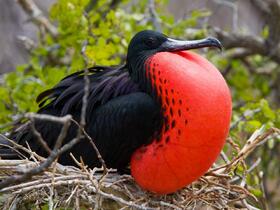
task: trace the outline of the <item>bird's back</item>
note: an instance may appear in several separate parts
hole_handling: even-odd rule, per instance
[[[88,101],[86,115],[86,125],[85,130],[91,136],[108,166],[114,168],[122,169],[126,167],[134,150],[144,144],[148,143],[155,130],[160,126],[160,107],[150,96],[140,90],[137,84],[132,81],[125,66],[115,67],[106,67],[98,66],[90,69],[89,80],[90,80]],[[59,116],[63,116],[67,114],[71,114],[75,120],[79,122],[82,105],[82,100],[84,93],[84,70],[73,74],[63,79],[55,87],[40,94],[37,99],[40,108],[38,113]],[[34,151],[43,156],[47,156],[45,149],[41,146],[33,133],[31,132],[30,123],[20,128],[10,136],[11,138],[20,144],[24,145],[28,144]],[[36,130],[40,132],[43,138],[47,143],[50,148],[53,148],[60,132],[62,125],[58,123],[36,120],[35,123]],[[70,152],[78,159],[82,157],[84,162],[92,167],[101,165],[100,164],[94,150],[86,139],[82,139]],[[77,127],[73,122],[67,132],[68,133],[63,143],[67,143],[77,135]],[[73,161],[67,152],[60,157],[60,162],[64,164],[73,164]],[[0,154],[4,158],[5,156],[3,148]]]

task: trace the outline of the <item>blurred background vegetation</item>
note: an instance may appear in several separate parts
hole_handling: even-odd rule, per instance
[[[280,128],[280,25],[280,2],[276,0],[258,1],[259,0],[235,1],[220,0],[196,1],[172,0],[168,1],[150,0],[53,0],[41,8],[37,7],[32,0],[19,0],[15,2],[7,0],[0,1],[2,18],[0,25],[3,29],[7,28],[7,32],[2,30],[5,35],[0,43],[2,50],[0,54],[0,85],[0,129],[2,133],[7,132],[17,123],[22,120],[23,113],[34,112],[38,109],[35,98],[40,92],[53,86],[65,76],[71,73],[84,68],[85,62],[81,53],[82,47],[86,44],[87,65],[117,65],[125,61],[127,48],[130,38],[138,31],[145,29],[159,30],[171,37],[185,39],[196,39],[208,36],[218,37],[223,43],[225,48],[223,52],[205,49],[198,52],[205,56],[218,67],[230,86],[233,100],[233,115],[230,136],[236,144],[243,145],[254,131],[262,127],[266,129],[273,127]],[[280,183],[280,137],[276,136],[257,149],[247,162],[248,167],[255,165],[254,169],[246,176],[250,191],[261,200],[260,209],[275,209],[280,208],[280,195],[279,191]],[[31,34],[23,35],[21,31],[17,32],[24,24],[28,24]],[[239,166],[234,173],[243,173],[245,167]],[[3,26],[9,21],[14,30],[10,33],[9,28]],[[231,151],[223,150],[231,157]],[[14,11],[20,16],[13,16]]]

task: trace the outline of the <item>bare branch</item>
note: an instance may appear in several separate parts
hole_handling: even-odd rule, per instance
[[[84,40],[82,48],[81,53],[83,56],[85,65],[84,72],[84,79],[85,83],[84,88],[84,94],[82,100],[82,106],[81,115],[80,124],[82,128],[84,128],[86,124],[86,114],[88,99],[89,93],[89,89],[90,81],[88,76],[89,72],[88,68],[87,67],[88,63],[88,59],[85,53],[87,45],[88,45],[88,41],[86,40]]]
[[[50,23],[50,21],[44,16],[42,12],[33,1],[34,0],[17,0],[19,4],[23,9],[32,19],[35,23],[44,27],[54,38],[58,36],[58,32],[56,27]]]
[[[153,25],[156,30],[160,32],[162,32],[161,26],[160,22],[161,24],[161,21],[155,9],[155,4],[154,0],[149,0],[148,6],[150,14],[151,18],[150,16]]]
[[[98,149],[93,140],[88,134],[82,126],[81,128],[81,126],[78,122],[73,119],[72,118],[72,122],[74,122],[82,131],[85,137],[86,137],[93,148],[95,150],[97,157],[99,160],[104,170],[104,173],[107,173],[108,171],[107,166],[106,168],[106,164],[103,158],[102,157],[102,156]]]
[[[257,54],[268,57],[278,64],[280,63],[280,20],[279,22],[280,14],[280,4],[279,0],[269,0],[265,1],[257,0],[251,0],[252,4],[256,6],[263,14],[263,18],[269,30],[268,37],[264,38],[259,37],[254,35],[242,35],[234,33],[229,33],[222,30],[218,28],[213,28],[214,32],[223,44],[226,49],[239,48],[244,48],[246,53],[237,56],[241,57],[241,55],[245,56],[255,55]]]
[[[218,166],[212,169],[198,180],[191,185],[171,195],[161,196],[157,196],[140,190],[129,175],[122,176],[111,170],[105,176],[97,172],[103,171],[95,168],[91,170],[87,168],[81,163],[81,169],[76,169],[59,171],[55,169],[48,168],[42,173],[35,176],[29,181],[25,183],[15,184],[9,187],[3,188],[0,193],[11,193],[19,196],[30,195],[36,196],[39,200],[50,198],[57,188],[63,193],[54,194],[56,199],[66,198],[66,205],[85,202],[95,206],[103,207],[102,201],[108,200],[114,204],[114,202],[118,204],[119,208],[125,209],[130,207],[138,209],[199,209],[206,205],[213,208],[224,209],[237,204],[243,208],[247,207],[254,208],[251,201],[251,197],[257,202],[256,197],[249,192],[245,182],[247,174],[253,170],[260,162],[258,159],[248,170],[245,166],[245,173],[241,176],[232,172],[239,162],[243,161],[256,147],[263,143],[270,137],[275,137],[276,134],[280,135],[279,129],[273,128],[266,131],[261,129],[256,131],[249,139],[243,148],[229,140],[231,148],[237,151],[237,155],[227,164],[222,167]],[[22,163],[9,161],[4,162],[0,159],[0,165],[13,167]],[[49,191],[52,186],[53,192]],[[71,166],[65,166],[66,169]],[[25,160],[27,164],[29,160]],[[55,163],[52,167],[56,167]],[[65,191],[60,189],[67,189]]]
[[[269,14],[269,10],[267,2],[262,0],[251,0],[252,4],[253,5],[261,12],[266,15]]]
[[[25,116],[30,119],[31,118],[42,120],[46,120],[47,121],[59,123],[63,124],[68,121],[72,119],[72,116],[70,115],[66,115],[62,117],[52,116],[54,115],[41,114],[31,113],[27,113]]]
[[[66,116],[61,118],[52,116],[45,115],[41,116],[37,114],[29,114],[29,116],[33,116],[35,118],[50,120],[58,119],[57,120],[56,122],[64,122],[63,127],[60,133],[53,150],[52,151],[47,159],[41,164],[37,167],[30,170],[26,172],[22,175],[15,175],[8,178],[4,180],[0,183],[0,189],[15,184],[31,179],[34,175],[41,173],[49,167],[50,167],[55,160],[63,153],[67,151],[73,147],[81,138],[76,138],[72,139],[69,143],[65,144],[60,150],[59,147],[61,146],[62,142],[66,136],[72,117],[69,115]]]
[[[17,39],[21,42],[22,42],[26,50],[30,52],[32,50],[36,47],[36,45],[34,41],[28,37],[26,36],[17,36]]]
[[[12,149],[21,150],[27,153],[36,157],[37,159],[42,160],[42,157],[36,154],[35,152],[31,151],[25,147],[16,143],[16,142],[12,140],[1,134],[0,133],[1,138],[3,138],[8,141],[12,146],[13,144],[13,148],[10,149]],[[2,146],[6,146],[8,145],[4,145]],[[18,150],[17,152],[19,152]]]
[[[83,43],[81,53],[84,59],[84,66],[85,64],[84,73],[84,79],[85,83],[84,88],[84,93],[82,101],[82,108],[81,112],[80,125],[74,120],[73,121],[75,124],[79,126],[79,133],[83,133],[89,141],[91,145],[95,151],[98,158],[104,170],[104,174],[106,174],[108,171],[105,162],[100,153],[92,138],[87,134],[85,130],[86,120],[86,114],[88,102],[89,91],[90,83],[89,76],[89,71],[87,67],[88,65],[88,59],[85,53],[87,45],[88,45],[88,40],[85,40]],[[87,19],[88,19],[89,25],[88,33],[90,34],[91,32],[92,26],[90,23],[90,21],[88,15],[85,10],[84,14]]]
[[[217,37],[222,43],[224,47],[228,49],[235,48],[245,48],[256,54],[268,54],[267,50],[266,49],[265,41],[261,38],[256,36],[250,35],[243,35],[232,33],[231,34],[221,30],[217,28],[213,28],[214,32],[216,33]]]
[[[45,141],[44,141],[42,136],[41,133],[40,133],[36,130],[35,125],[34,118],[29,119],[31,120],[30,124],[32,133],[33,133],[38,141],[41,145],[47,152],[49,155],[51,152],[51,150]]]

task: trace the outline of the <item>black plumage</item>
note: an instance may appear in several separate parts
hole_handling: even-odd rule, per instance
[[[136,83],[132,81],[128,73],[126,66],[112,67],[106,67],[98,66],[89,69],[90,86],[86,116],[86,125],[85,130],[91,136],[99,150],[108,167],[116,168],[122,171],[128,165],[132,152],[143,144],[147,144],[154,131],[160,126],[160,106],[147,94],[142,91]],[[80,121],[80,116],[84,91],[84,70],[73,74],[65,78],[55,87],[40,94],[37,99],[40,108],[38,113],[59,116],[63,116],[70,113],[76,121]],[[47,156],[46,152],[31,131],[29,123],[22,127],[12,134],[11,138],[21,145],[26,145],[26,141],[30,147],[40,155]],[[84,139],[69,151],[78,159],[82,157],[84,162],[91,167],[96,166],[101,166],[96,153],[87,140]],[[58,123],[36,120],[35,123],[36,130],[40,132],[44,140],[46,140],[50,148],[53,148],[62,126]],[[68,142],[75,137],[78,129],[76,125],[72,122],[64,143]],[[74,164],[72,159],[67,152],[61,156],[59,160],[62,164]],[[10,158],[13,156],[6,151],[6,156]],[[6,157],[2,148],[1,156]]]
[[[142,31],[135,35],[129,44],[126,63],[125,65],[114,67],[97,66],[89,69],[89,81],[90,79],[88,102],[86,113],[86,125],[85,130],[90,135],[100,152],[108,167],[120,170],[124,170],[128,164],[132,153],[138,148],[143,145],[149,144],[153,137],[156,139],[160,138],[160,130],[164,123],[164,119],[162,114],[161,103],[157,94],[147,76],[145,67],[149,57],[158,52],[165,51],[177,51],[208,46],[212,46],[221,47],[219,42],[213,38],[196,41],[178,41],[171,39],[160,33],[153,31]],[[66,77],[57,84],[54,88],[45,91],[38,96],[39,109],[38,113],[43,114],[48,114],[56,116],[63,116],[70,113],[76,121],[80,120],[82,104],[82,100],[84,93],[84,71],[80,71]],[[96,153],[87,140],[83,139],[81,141],[68,152],[62,155],[59,160],[63,164],[74,164],[73,160],[68,156],[70,151],[77,158],[82,157],[83,161],[90,167],[100,166]],[[28,144],[32,150],[43,156],[47,156],[47,153],[37,140],[33,133],[31,132],[30,123],[26,123],[12,133],[9,137],[18,143],[25,146]],[[35,120],[36,131],[40,132],[43,138],[51,149],[53,148],[61,129],[62,125],[57,123],[39,120]],[[63,142],[65,144],[75,137],[78,129],[76,124],[72,123]],[[0,154],[1,158],[8,158],[17,157],[17,154],[12,150],[6,147],[0,147]],[[0,138],[0,144],[9,144],[4,138]]]

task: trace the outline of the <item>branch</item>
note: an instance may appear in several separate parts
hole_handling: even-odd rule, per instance
[[[257,54],[268,57],[280,65],[280,20],[279,22],[280,14],[280,0],[269,0],[265,1],[257,0],[251,0],[252,4],[256,6],[257,9],[263,13],[263,18],[269,29],[269,34],[267,38],[262,38],[257,36],[251,35],[241,35],[234,33],[229,33],[222,30],[218,28],[213,29],[217,37],[223,44],[226,49],[239,48],[243,48],[248,52],[244,56],[256,55]]]
[[[34,118],[29,119],[31,120],[31,130],[32,132],[35,136],[38,141],[41,145],[47,152],[49,155],[51,152],[51,150],[47,144],[44,140],[41,134],[42,133],[40,133],[36,130],[35,125]]]
[[[228,172],[237,166],[240,162],[244,161],[244,159],[254,151],[256,147],[260,146],[260,145],[265,143],[272,135],[276,134],[280,135],[280,130],[277,128],[271,128],[264,132],[264,127],[261,127],[261,128],[255,131],[247,141],[246,143],[240,151],[238,151],[238,153],[230,162],[230,163],[224,165],[210,170],[209,172],[223,173],[227,173]]]
[[[69,143],[65,144],[60,150],[59,148],[67,134],[67,133],[72,117],[69,115],[62,117],[61,118],[52,116],[46,115],[41,116],[37,114],[28,114],[29,116],[33,116],[33,118],[36,118],[48,120],[52,120],[57,119],[56,123],[57,122],[63,122],[63,128],[62,128],[60,133],[53,150],[51,152],[48,158],[41,164],[37,167],[30,170],[26,172],[22,175],[15,175],[8,178],[4,180],[0,183],[0,189],[15,184],[23,182],[32,178],[33,176],[43,172],[44,171],[50,166],[51,166],[54,161],[63,153],[71,148],[80,140],[80,138],[76,138],[72,139]]]
[[[270,13],[269,12],[268,3],[266,1],[260,0],[251,0],[252,5],[256,7],[260,12],[266,15]]]
[[[268,54],[268,50],[267,52],[266,47],[265,41],[261,38],[256,36],[250,35],[243,35],[232,33],[225,32],[218,28],[213,28],[214,32],[216,33],[217,37],[222,43],[224,47],[228,49],[237,48],[245,48],[255,54]]]
[[[42,120],[46,120],[47,121],[59,123],[63,124],[69,120],[72,119],[71,115],[66,115],[62,117],[52,116],[54,115],[41,114],[31,113],[27,113],[25,116],[30,119],[31,118]]]
[[[101,154],[98,149],[91,137],[87,134],[85,130],[86,120],[86,114],[88,102],[89,90],[90,83],[89,76],[89,71],[87,67],[88,65],[88,59],[85,53],[87,45],[88,45],[88,40],[85,40],[83,43],[81,53],[83,57],[84,61],[85,68],[84,69],[84,79],[85,83],[84,88],[84,94],[82,100],[82,108],[81,113],[80,124],[78,124],[74,119],[73,122],[79,126],[79,136],[82,132],[84,134],[95,151],[98,158],[104,170],[104,174],[106,174],[108,171],[104,160],[101,155]],[[92,27],[93,27],[89,19],[89,17],[86,11],[84,11],[84,16],[87,18],[89,25],[88,33],[91,34]]]
[[[108,171],[106,164],[103,158],[102,157],[102,156],[98,149],[93,140],[85,130],[78,122],[73,119],[72,118],[72,122],[74,122],[82,131],[84,135],[88,140],[91,145],[95,151],[98,159],[99,159],[99,161],[101,164],[104,170],[104,173],[107,173]]]
[[[63,153],[67,151],[80,141],[80,138],[75,138],[70,141],[70,142],[66,144],[60,149],[54,149],[51,153],[49,157],[42,163],[37,167],[25,172],[23,175],[14,175],[0,182],[0,189],[2,189],[9,186],[21,183],[30,179],[35,175],[39,174],[43,172],[52,165],[52,164],[56,159],[58,157]]]
[[[50,23],[50,21],[44,16],[42,12],[33,1],[34,0],[17,0],[19,4],[23,9],[32,19],[37,25],[40,25],[44,27],[54,38],[58,36],[58,32],[56,27]]]
[[[85,81],[84,90],[84,94],[82,100],[82,106],[80,122],[81,127],[84,128],[86,124],[86,114],[88,99],[89,93],[89,89],[90,81],[88,76],[89,72],[88,68],[87,67],[88,63],[88,59],[85,53],[87,45],[88,45],[88,40],[84,40],[82,48],[81,53],[84,59],[85,66],[84,71],[84,83]]]
[[[149,0],[148,6],[150,15],[151,21],[154,27],[157,31],[162,32],[160,21],[161,23],[161,21],[155,9],[155,4],[154,0]]]

